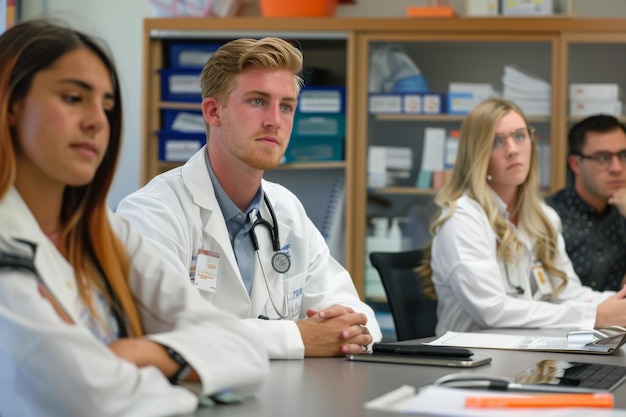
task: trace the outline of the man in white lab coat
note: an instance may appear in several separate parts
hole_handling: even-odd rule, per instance
[[[307,356],[335,356],[367,352],[372,343],[381,339],[381,331],[371,308],[360,300],[348,272],[332,258],[323,237],[308,217],[296,196],[280,185],[263,180],[263,171],[275,168],[283,156],[290,138],[301,83],[302,53],[278,37],[260,40],[240,39],[224,44],[207,62],[201,76],[203,116],[207,125],[207,144],[184,165],[156,177],[148,185],[127,197],[119,205],[118,212],[135,224],[144,235],[161,245],[163,257],[189,272],[191,280],[207,300],[262,328],[271,358],[295,359]]]

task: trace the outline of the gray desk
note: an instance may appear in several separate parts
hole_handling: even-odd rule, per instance
[[[341,358],[311,358],[303,360],[281,361],[272,361],[270,374],[255,397],[248,399],[242,404],[199,409],[194,416],[255,417],[318,417],[389,416],[393,414],[364,410],[363,404],[404,384],[419,387],[430,384],[439,377],[456,372],[466,372],[513,377],[538,361],[551,358],[622,365],[626,365],[626,346],[612,355],[594,355],[483,349],[471,349],[477,353],[493,357],[492,363],[477,368],[469,369],[358,362],[351,362]],[[626,408],[626,382],[615,391],[616,408]]]

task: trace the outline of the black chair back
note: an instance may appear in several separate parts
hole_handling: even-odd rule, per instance
[[[423,293],[421,280],[415,270],[423,257],[423,250],[413,250],[402,252],[373,252],[369,255],[372,264],[378,272],[385,290],[390,310],[392,314],[398,341],[434,336],[437,319],[436,309],[437,305],[436,300],[431,300]]]

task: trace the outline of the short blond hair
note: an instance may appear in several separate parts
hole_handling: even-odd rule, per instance
[[[302,52],[290,43],[282,39],[274,37],[267,37],[258,40],[243,38],[231,41],[223,45],[209,58],[202,71],[200,79],[202,98],[212,97],[219,101],[224,103],[236,85],[237,76],[245,69],[251,67],[273,70],[287,70],[294,74],[294,82],[298,94],[304,82],[300,76],[303,66],[303,57]]]

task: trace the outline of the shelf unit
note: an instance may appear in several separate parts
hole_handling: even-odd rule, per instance
[[[372,44],[387,42],[401,42],[418,55],[420,51],[432,54],[438,49],[449,49],[447,58],[471,68],[466,79],[458,79],[464,72],[450,64],[434,73],[428,65],[441,66],[433,57],[432,63],[422,61],[415,63],[429,79],[431,89],[446,92],[444,84],[450,81],[479,82],[487,79],[497,86],[504,62],[492,63],[492,56],[519,57],[525,68],[552,82],[551,117],[531,118],[530,122],[550,137],[550,188],[553,192],[566,184],[567,128],[577,119],[568,117],[568,83],[573,82],[614,82],[626,89],[626,19],[583,19],[564,17],[523,18],[516,17],[437,19],[385,18],[271,18],[241,17],[224,19],[200,18],[153,18],[144,20],[144,54],[142,159],[142,178],[145,183],[154,175],[179,164],[159,162],[154,132],[161,126],[160,110],[164,108],[199,109],[199,104],[161,102],[158,71],[164,64],[163,41],[173,36],[185,39],[229,39],[246,36],[255,37],[273,35],[302,41],[306,65],[316,62],[335,62],[335,68],[346,88],[346,122],[345,161],[329,163],[305,163],[282,166],[279,170],[268,174],[274,179],[282,173],[286,178],[298,172],[309,179],[337,174],[344,177],[345,185],[345,252],[343,262],[352,275],[360,295],[364,297],[365,244],[367,235],[368,199],[377,198],[409,199],[424,205],[431,204],[434,191],[417,189],[409,186],[393,186],[369,191],[367,185],[367,152],[376,126],[413,125],[460,126],[463,117],[455,115],[382,115],[372,116],[368,114],[368,79],[369,51]],[[341,44],[338,48],[307,49],[307,45],[318,41]],[[484,74],[476,75],[478,69],[482,69]]]

